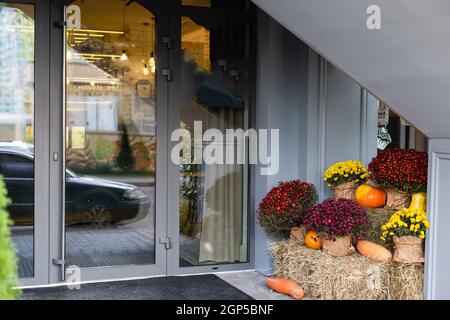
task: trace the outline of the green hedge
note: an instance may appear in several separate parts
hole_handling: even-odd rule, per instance
[[[20,294],[20,291],[11,289],[18,286],[17,267],[17,261],[15,253],[15,247],[12,241],[10,227],[12,223],[6,210],[6,208],[10,201],[7,196],[7,192],[5,184],[1,176],[0,177],[0,300],[10,300],[18,298]]]

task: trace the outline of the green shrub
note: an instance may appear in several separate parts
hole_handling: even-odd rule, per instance
[[[17,262],[15,252],[15,248],[12,241],[10,227],[12,223],[6,210],[6,208],[10,201],[7,195],[6,187],[2,178],[0,176],[0,300],[11,300],[16,298],[20,295],[20,291],[12,289],[18,286],[17,267]]]

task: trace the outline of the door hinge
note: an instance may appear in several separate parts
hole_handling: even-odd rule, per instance
[[[170,82],[171,81],[173,81],[173,78],[171,69],[166,68],[161,70],[161,75],[166,77],[166,80]]]
[[[166,45],[167,49],[171,49],[172,47],[172,41],[171,37],[167,36],[166,36],[162,38],[162,42]]]
[[[172,248],[172,245],[171,238],[166,236],[167,237],[161,237],[159,238],[159,242],[160,244],[164,244],[165,245],[165,249],[168,250]]]
[[[52,263],[56,265],[65,265],[65,260],[63,259],[54,259],[56,258],[52,259]]]

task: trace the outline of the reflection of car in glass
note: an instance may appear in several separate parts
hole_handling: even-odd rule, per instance
[[[150,205],[149,198],[140,190],[136,186],[95,177],[80,176],[68,169],[66,173],[66,220],[67,224],[82,223],[100,224],[140,218],[144,217],[148,212]],[[8,194],[11,200],[8,210],[15,225],[33,225],[34,197],[34,175],[33,150],[32,146],[0,143],[0,173],[2,174],[8,190]]]

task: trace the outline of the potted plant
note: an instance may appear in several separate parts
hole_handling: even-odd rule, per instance
[[[291,230],[291,228],[299,226],[302,222],[306,209],[315,204],[317,200],[317,194],[315,188],[312,184],[296,180],[285,182],[281,182],[275,187],[270,190],[268,194],[264,197],[259,205],[257,212],[258,220],[260,224],[267,232],[272,233]]]
[[[333,165],[327,169],[324,173],[324,180],[333,191],[333,196],[336,200],[340,198],[354,200],[355,189],[361,184],[365,183],[367,180],[367,170],[361,162],[353,160],[348,160],[344,162],[339,162]]]
[[[321,203],[309,208],[303,220],[306,228],[317,232],[322,238],[322,247],[330,254],[334,256],[344,256],[349,255],[352,251],[352,236],[358,240],[362,238],[362,228],[369,223],[366,215],[366,211],[353,201],[346,199],[327,199]]]
[[[426,192],[427,183],[428,157],[426,152],[419,152],[414,150],[392,149],[387,149],[374,158],[369,165],[369,177],[377,184],[384,187],[387,194],[386,208],[399,210],[408,207],[410,195],[417,193]]]
[[[415,209],[405,208],[396,212],[395,212],[387,223],[382,226],[381,231],[382,233],[381,240],[386,241],[391,238],[393,239],[395,248],[393,259],[393,261],[405,263],[417,263],[424,262],[423,241],[425,238],[426,229],[430,228],[430,224],[426,217],[426,212],[421,209]]]

